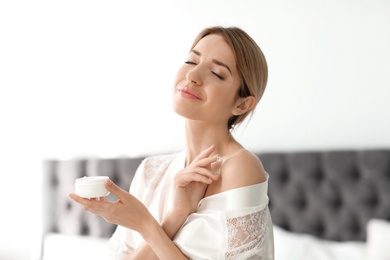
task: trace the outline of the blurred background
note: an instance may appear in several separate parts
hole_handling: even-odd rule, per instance
[[[308,0],[286,1],[245,0],[241,1],[205,0],[83,1],[0,1],[0,168],[1,180],[0,259],[35,259],[39,250],[41,222],[41,161],[49,158],[66,159],[81,157],[109,157],[144,155],[172,152],[182,149],[184,144],[183,120],[171,110],[172,83],[177,69],[184,62],[191,43],[198,32],[206,26],[218,25],[242,27],[257,41],[265,54],[269,67],[269,82],[264,96],[249,124],[242,125],[233,133],[249,150],[262,147],[262,151],[289,151],[312,150],[390,148],[390,2],[385,0],[360,0],[330,1]]]

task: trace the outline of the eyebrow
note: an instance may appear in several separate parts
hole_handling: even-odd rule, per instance
[[[222,62],[218,60],[214,59],[213,58],[212,62],[220,66],[222,66],[226,68],[230,73],[232,76],[232,73],[229,67],[229,66]],[[194,49],[190,51],[192,52],[198,56],[201,56],[201,53],[196,50],[195,51]]]

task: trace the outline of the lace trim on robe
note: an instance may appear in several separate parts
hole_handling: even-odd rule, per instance
[[[247,213],[239,212],[242,214],[235,216],[228,214],[226,219],[227,237],[227,250],[225,254],[225,259],[232,259],[238,256],[250,257],[254,255],[260,251],[264,243],[266,235],[267,220],[268,212],[268,207],[266,207],[260,211],[257,207],[257,211],[252,209],[253,212]]]
[[[146,186],[152,190],[156,189],[159,184],[161,184],[161,180],[170,165],[171,165],[172,161],[165,158],[165,156],[160,156],[162,157],[158,157],[150,159],[146,159],[143,173]]]

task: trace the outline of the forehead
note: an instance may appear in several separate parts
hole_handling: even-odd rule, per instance
[[[222,36],[218,34],[211,34],[204,37],[195,45],[193,49],[200,52],[201,56],[207,58],[215,59],[227,64],[233,69],[236,70],[236,62],[234,53],[232,49]]]

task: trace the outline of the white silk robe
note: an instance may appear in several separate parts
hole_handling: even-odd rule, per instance
[[[177,247],[190,259],[274,259],[273,231],[271,218],[268,208],[268,198],[267,194],[268,180],[262,183],[230,190],[204,198],[199,203],[196,212],[189,216],[173,240]],[[172,194],[173,176],[185,165],[185,152],[175,154],[150,157],[142,162],[135,175],[130,188],[130,193],[142,201],[159,223],[172,206]],[[121,259],[143,243],[143,239],[137,232],[118,226],[109,243],[116,258]]]

